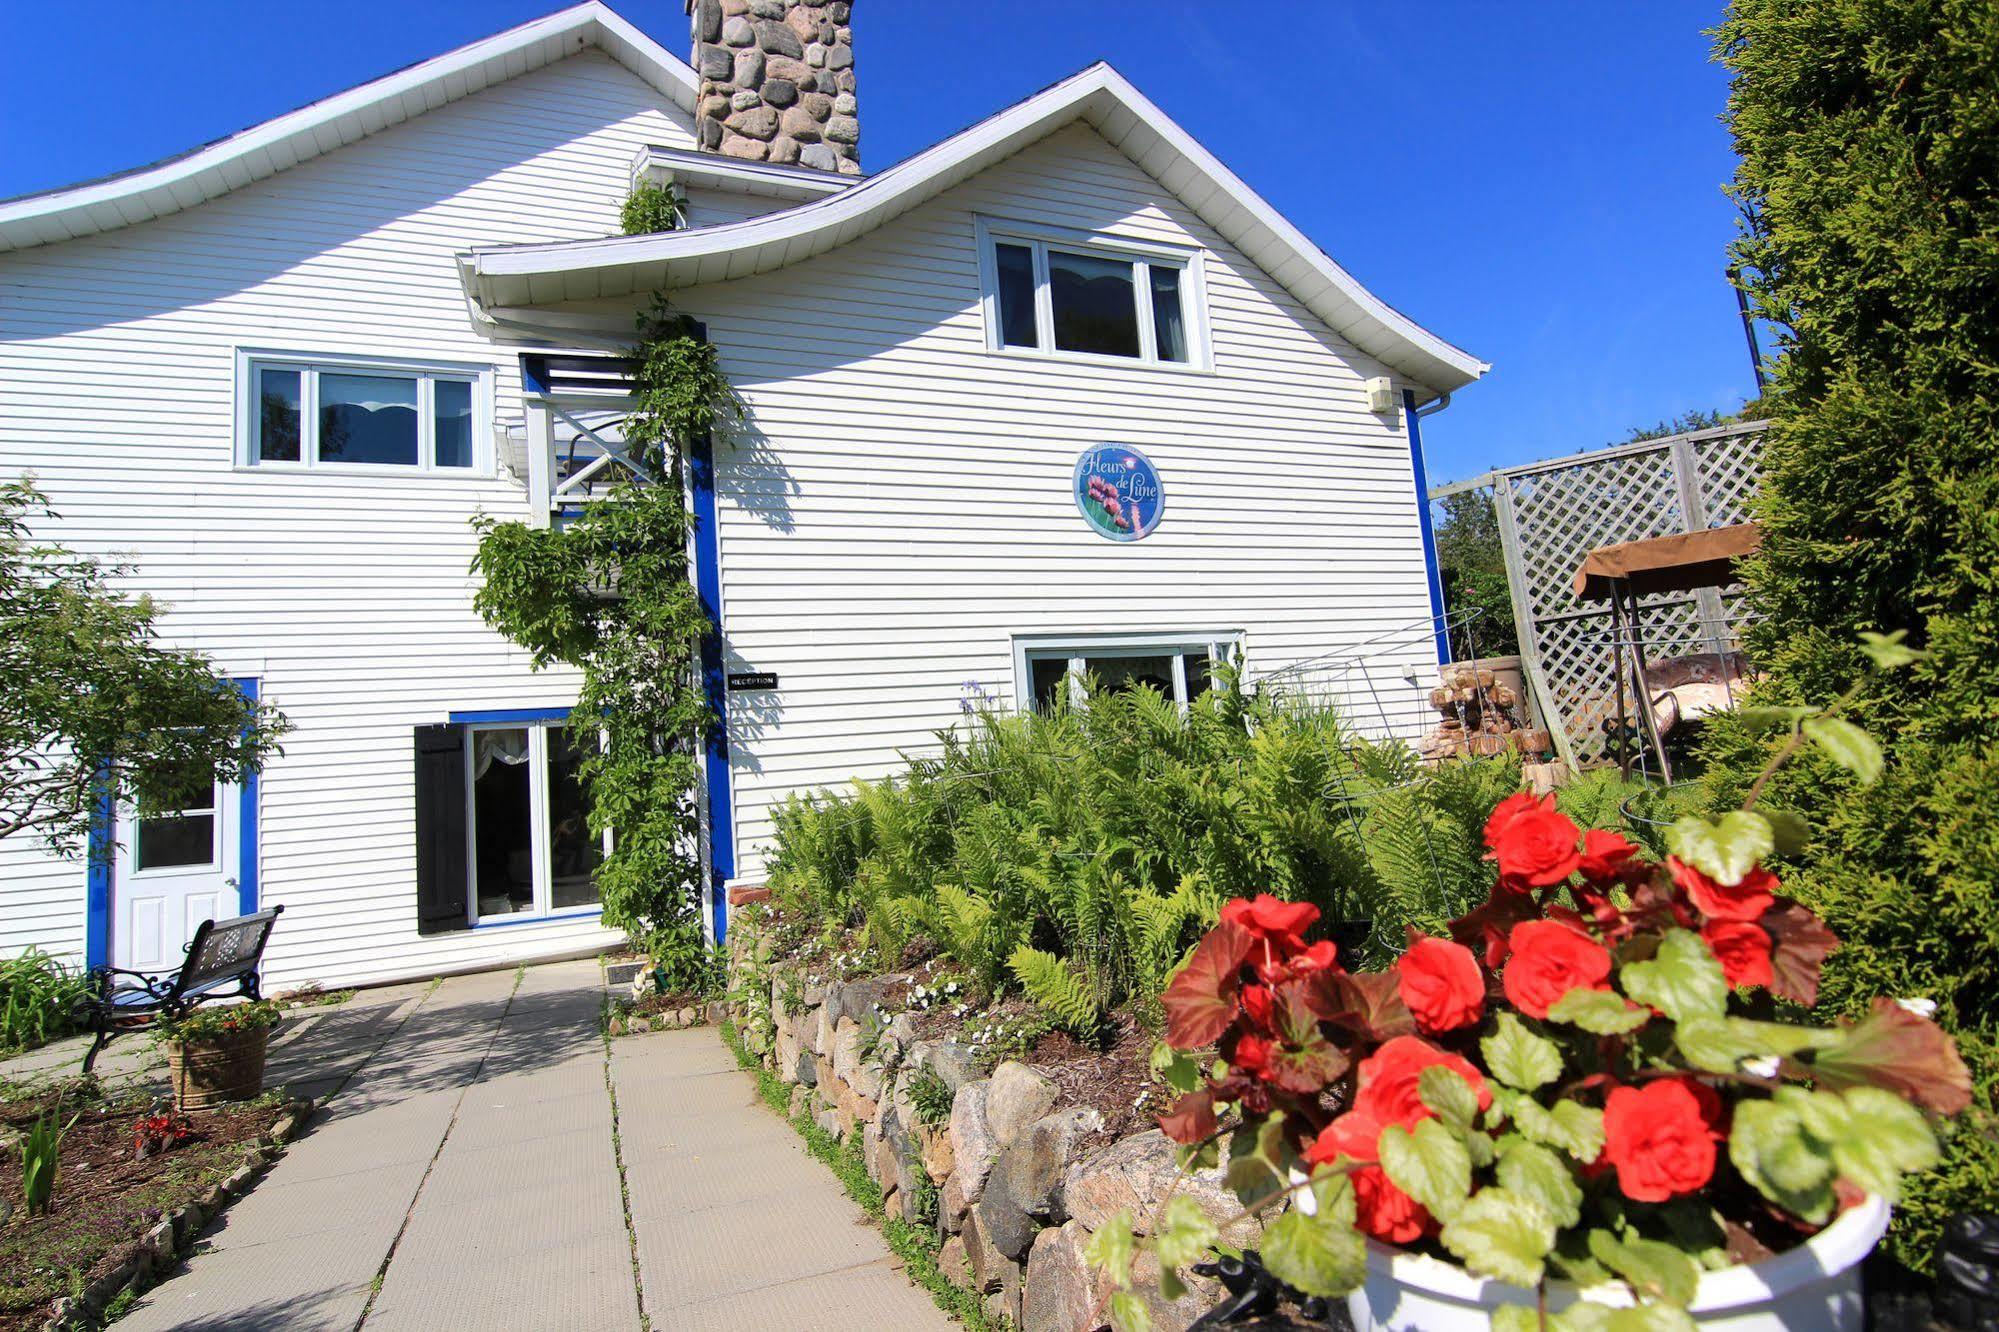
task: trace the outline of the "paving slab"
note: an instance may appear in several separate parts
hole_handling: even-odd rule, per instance
[[[180,1272],[145,1295],[119,1325],[122,1332],[180,1329],[443,1332],[522,1328],[639,1329],[642,1304],[654,1330],[810,1328],[827,1332],[940,1332],[953,1326],[901,1273],[878,1233],[785,1124],[767,1110],[714,1032],[702,1029],[605,1044],[599,1030],[604,988],[594,960],[454,978],[301,1017],[272,1057],[272,1072],[325,1087],[328,1098],[306,1134],[206,1232]]]
[[[611,1044],[610,1069],[617,1096],[632,1218],[647,1313],[654,1328],[760,1329],[807,1326],[819,1332],[928,1331],[956,1326],[894,1266],[881,1235],[788,1126],[759,1101],[754,1086],[713,1031],[699,1028]]]

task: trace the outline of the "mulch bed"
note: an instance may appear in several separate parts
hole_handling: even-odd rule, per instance
[[[1116,1013],[1104,1046],[1099,1047],[1079,1042],[1065,1032],[1052,1032],[1040,1038],[1022,1060],[1054,1080],[1060,1090],[1059,1106],[1090,1106],[1102,1116],[1105,1126],[1082,1145],[1092,1147],[1156,1127],[1156,1116],[1165,1109],[1166,1089],[1151,1078],[1150,1056],[1157,1037],[1143,1028],[1130,1013]]]
[[[659,1014],[673,1014],[682,1009],[692,1007],[699,1013],[705,1013],[707,1000],[699,993],[690,990],[663,994],[649,994],[640,999],[622,1001],[618,1010],[626,1015],[648,1017]]]
[[[0,1103],[0,1118],[8,1143],[0,1176],[0,1211],[12,1211],[0,1230],[0,1332],[41,1328],[48,1319],[52,1301],[119,1267],[129,1247],[164,1216],[205,1194],[242,1164],[245,1145],[262,1138],[286,1111],[276,1102],[252,1102],[189,1113],[190,1136],[164,1153],[135,1158],[134,1125],[152,1104],[145,1095],[88,1102],[61,1145],[51,1214],[28,1218],[23,1201],[19,1148],[13,1134],[27,1130],[49,1109],[56,1109],[62,1123],[78,1112],[78,1104],[57,1105],[58,1097],[75,1092],[65,1089]]]

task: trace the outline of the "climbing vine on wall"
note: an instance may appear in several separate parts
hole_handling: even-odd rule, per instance
[[[482,539],[472,567],[483,579],[473,604],[489,625],[530,652],[536,670],[558,663],[580,668],[584,678],[571,724],[590,801],[592,832],[612,831],[613,849],[597,873],[606,924],[630,931],[647,946],[675,988],[700,986],[710,975],[700,926],[699,786],[702,739],[711,719],[700,681],[700,643],[711,626],[692,583],[689,551],[693,525],[683,491],[686,447],[704,432],[725,433],[741,422],[742,404],[717,364],[714,349],[660,299],[640,321],[633,409],[623,428],[628,449],[655,479],[622,481],[561,526],[543,528],[481,516],[474,521]]]

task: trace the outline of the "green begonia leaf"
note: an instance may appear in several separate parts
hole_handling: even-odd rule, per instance
[[[1538,1203],[1500,1186],[1489,1186],[1466,1201],[1444,1225],[1440,1235],[1441,1243],[1473,1272],[1521,1286],[1532,1286],[1541,1279],[1545,1260],[1556,1238],[1556,1223]]]
[[[1917,1108],[1882,1088],[1861,1086],[1839,1094],[1846,1107],[1844,1131],[1833,1142],[1833,1156],[1841,1174],[1859,1186],[1893,1203],[1899,1198],[1902,1175],[1934,1166],[1939,1156],[1938,1145],[1926,1119]],[[1824,1097],[1834,1093],[1819,1092],[1814,1095]]]
[[[1452,1214],[1470,1192],[1470,1156],[1461,1138],[1437,1119],[1427,1119],[1418,1124],[1413,1133],[1393,1124],[1384,1130],[1377,1141],[1383,1169],[1394,1184],[1442,1220]]]
[[[1131,1269],[1136,1250],[1132,1216],[1129,1210],[1121,1210],[1102,1224],[1086,1243],[1084,1254],[1086,1261],[1094,1268],[1103,1272],[1118,1289],[1128,1289],[1131,1283]]]
[[[1864,784],[1870,784],[1879,778],[1884,766],[1883,754],[1877,742],[1865,731],[1853,723],[1837,717],[1820,716],[1808,719],[1802,724],[1802,729],[1832,760],[1853,773]]]
[[[1777,809],[1763,809],[1762,813],[1772,829],[1775,851],[1780,855],[1793,856],[1802,852],[1809,842],[1812,834],[1811,826],[1804,817],[1792,811]]]
[[[1524,1094],[1501,1091],[1507,1114],[1521,1134],[1531,1140],[1562,1150],[1583,1163],[1592,1162],[1600,1155],[1604,1141],[1602,1111],[1570,1100],[1558,1101],[1551,1111]]]
[[[1683,816],[1666,831],[1668,845],[1673,854],[1720,883],[1731,886],[1739,883],[1744,876],[1775,849],[1775,837],[1769,822],[1757,812],[1737,809],[1713,824],[1696,815]]]
[[[1768,1199],[1806,1221],[1817,1223],[1829,1217],[1834,1199],[1832,1184],[1835,1172],[1829,1144],[1808,1130],[1797,1106],[1776,1098],[1769,1100],[1746,1100],[1736,1105],[1729,1140],[1729,1155],[1739,1174]]]
[[[1165,1206],[1156,1240],[1162,1290],[1167,1291],[1169,1299],[1179,1298],[1172,1288],[1183,1289],[1175,1269],[1203,1260],[1219,1238],[1219,1230],[1193,1197],[1179,1193]]]
[[[1652,1006],[1678,1022],[1720,1017],[1725,1013],[1729,991],[1722,966],[1701,936],[1685,929],[1673,929],[1666,932],[1653,959],[1626,964],[1619,977],[1626,994],[1635,1001]]]
[[[1114,1332],[1153,1332],[1154,1324],[1148,1308],[1140,1297],[1129,1291],[1118,1291],[1111,1297],[1110,1310]]]
[[[1699,1268],[1692,1257],[1669,1243],[1636,1237],[1621,1239],[1607,1230],[1594,1229],[1589,1232],[1588,1243],[1592,1256],[1628,1283],[1636,1294],[1647,1300],[1661,1300],[1682,1308],[1692,1301],[1700,1278]]]
[[[1642,1026],[1653,1016],[1648,1009],[1634,1006],[1612,991],[1578,987],[1571,990],[1550,1006],[1548,1013],[1550,1018],[1598,1035],[1625,1034]]]
[[[1294,1209],[1277,1218],[1264,1232],[1260,1252],[1265,1266],[1280,1280],[1302,1292],[1329,1298],[1347,1293],[1360,1284],[1366,1273],[1366,1250],[1363,1235],[1350,1224],[1331,1218],[1307,1215]]]
[[[1560,1228],[1572,1227],[1579,1220],[1583,1195],[1567,1162],[1547,1147],[1514,1137],[1497,1160],[1496,1176],[1499,1184],[1540,1204]]]
[[[1454,1134],[1461,1136],[1469,1131],[1478,1110],[1478,1098],[1468,1082],[1453,1069],[1440,1065],[1433,1065],[1423,1069],[1419,1076],[1419,1097]]]
[[[1928,654],[1905,644],[1908,629],[1898,629],[1889,634],[1867,631],[1860,632],[1861,648],[1877,669],[1892,670],[1908,665],[1924,657]]]
[[[1694,1067],[1712,1073],[1735,1073],[1744,1059],[1762,1056],[1791,1056],[1808,1049],[1822,1048],[1838,1040],[1838,1032],[1789,1024],[1761,1022],[1731,1016],[1722,1018],[1707,1017],[1682,1021],[1675,1027],[1674,1042],[1681,1056]]]
[[[1531,1091],[1559,1077],[1562,1069],[1561,1052],[1555,1043],[1530,1031],[1513,1012],[1501,1011],[1493,1034],[1481,1039],[1480,1045],[1491,1075],[1508,1086],[1524,1091]]]

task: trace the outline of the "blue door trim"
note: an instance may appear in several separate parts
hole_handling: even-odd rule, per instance
[[[239,787],[239,851],[238,884],[239,914],[247,915],[257,911],[259,902],[259,815],[260,773],[254,770],[246,774]],[[247,700],[254,704],[260,700],[260,680],[246,677],[234,682]]]
[[[85,961],[88,968],[108,966],[117,828],[116,794],[108,768],[101,768],[88,842],[87,867]],[[239,829],[238,914],[250,914],[257,910],[260,899],[259,866],[260,773],[252,771],[239,783]],[[237,689],[253,703],[260,699],[260,681],[252,676],[231,680]]]
[[[725,673],[723,667],[721,598],[713,442],[711,434],[703,433],[691,445],[689,460],[694,526],[693,544],[697,596],[711,627],[702,639],[701,659],[704,693],[712,715],[706,742],[706,792],[710,882],[708,888],[713,940],[723,943],[727,927],[726,883],[735,873],[733,812]]]
[[[88,843],[85,961],[88,968],[108,966],[113,860],[115,854],[116,814],[115,794],[107,768],[100,767],[96,796]]]
[[[1452,660],[1446,616],[1446,609],[1432,521],[1415,391],[1404,389],[1403,396],[1412,467],[1413,480],[1425,566],[1429,602],[1438,664],[1442,665]]]

